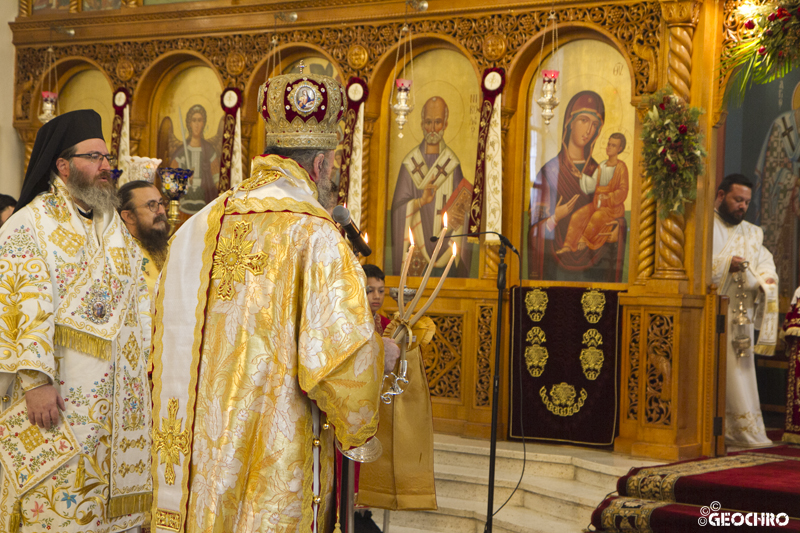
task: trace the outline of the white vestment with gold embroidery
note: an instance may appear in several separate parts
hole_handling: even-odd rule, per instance
[[[51,473],[48,462],[24,465],[25,450],[9,436],[0,437],[0,450],[20,449],[18,471],[4,471],[0,507],[0,532],[7,532],[13,523],[20,523],[19,531],[107,532],[122,531],[141,524],[152,497],[150,473],[150,397],[146,367],[150,343],[150,320],[141,312],[150,306],[140,253],[116,213],[97,213],[93,219],[80,216],[62,180],[55,177],[49,191],[39,195],[6,222],[0,231],[0,303],[3,315],[0,324],[0,378],[12,402],[23,397],[25,391],[52,382],[64,400],[67,408],[62,414],[80,444],[77,455]],[[17,494],[14,482],[34,473],[45,479]]]
[[[728,314],[727,339],[726,423],[725,438],[731,444],[743,446],[760,446],[772,444],[766,435],[757,388],[754,357],[751,348],[749,357],[738,357],[732,346],[732,322],[741,298],[748,315],[752,321],[755,317],[756,300],[759,295],[760,284],[754,273],[764,279],[773,278],[777,284],[778,278],[772,255],[763,245],[763,232],[761,228],[745,221],[737,225],[729,225],[715,212],[713,249],[712,280],[719,288],[719,294],[728,296],[730,300]],[[742,297],[737,299],[738,284],[729,270],[732,256],[740,256],[750,263],[750,270],[742,274],[744,279]],[[749,329],[752,340],[754,327],[751,323]]]
[[[376,432],[383,365],[382,341],[377,337],[366,297],[364,272],[327,213],[316,200],[316,188],[304,170],[292,160],[271,156],[254,158],[250,179],[216,199],[184,224],[173,238],[157,289],[153,351],[154,441],[153,477],[155,482],[152,530],[159,533],[224,531],[233,533],[311,531],[314,521],[322,532],[331,508],[334,439],[345,449],[361,445]],[[324,414],[318,438],[313,431],[315,406]]]

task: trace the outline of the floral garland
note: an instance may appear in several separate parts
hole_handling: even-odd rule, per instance
[[[723,59],[720,70],[724,76],[736,69],[740,69],[730,88],[730,94],[740,102],[751,83],[764,84],[784,76],[797,66],[800,55],[800,0],[779,0],[779,1],[739,9],[747,18],[743,28],[751,33],[730,50],[727,58]]]
[[[653,187],[647,195],[657,200],[659,205],[659,216],[663,219],[673,212],[683,214],[685,204],[696,200],[696,186],[697,178],[704,170],[703,161],[706,153],[702,145],[702,137],[698,120],[703,111],[696,107],[690,107],[680,98],[673,95],[672,87],[667,86],[646,99],[648,110],[644,118],[642,135],[644,175],[653,180]]]

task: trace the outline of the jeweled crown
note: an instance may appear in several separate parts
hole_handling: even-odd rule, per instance
[[[347,102],[344,90],[340,83],[331,77],[303,73],[304,67],[301,63],[300,72],[276,76],[270,79],[260,87],[258,102],[259,110],[265,121],[265,146],[276,146],[290,148],[317,148],[326,150],[335,149],[338,143],[338,124],[347,106]]]

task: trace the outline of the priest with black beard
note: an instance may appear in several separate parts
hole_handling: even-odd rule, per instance
[[[753,184],[747,177],[740,174],[731,174],[722,180],[717,192],[713,233],[712,281],[719,289],[719,294],[729,296],[726,379],[726,413],[725,440],[730,445],[745,447],[771,446],[771,440],[767,437],[761,411],[755,371],[754,354],[772,355],[777,338],[777,286],[778,278],[772,255],[763,245],[764,234],[761,228],[744,220],[750,202]],[[747,350],[734,349],[733,341],[735,334],[732,321],[744,312],[760,331],[757,345],[753,346],[754,324],[746,324],[750,340]]]
[[[118,190],[119,206],[118,211],[126,227],[138,244],[144,258],[143,269],[151,298],[154,299],[154,287],[167,255],[170,232],[170,226],[167,218],[164,199],[158,189],[152,184],[146,181],[137,180],[126,183]]]

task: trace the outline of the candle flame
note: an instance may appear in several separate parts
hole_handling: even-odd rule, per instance
[[[366,231],[364,234],[364,239],[365,243],[368,243],[369,241],[368,234]]]
[[[457,247],[456,242],[453,242],[452,245],[452,255],[455,256],[457,255]]]
[[[413,246],[415,245],[413,234],[410,228],[409,227],[408,234],[409,232],[409,237],[410,245]]]
[[[443,227],[446,229],[448,226],[448,219],[447,214],[445,211],[443,214],[442,220],[443,218]]]

